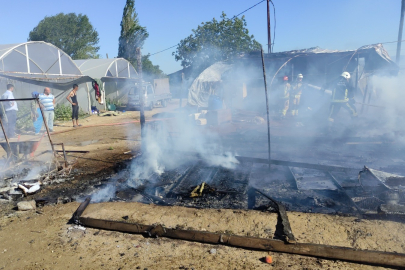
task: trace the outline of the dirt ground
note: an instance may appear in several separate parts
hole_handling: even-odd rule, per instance
[[[216,245],[211,245],[164,238],[152,239],[137,235],[86,228],[85,230],[75,228],[67,222],[80,203],[49,205],[35,211],[21,212],[9,209],[0,211],[0,269],[191,269],[345,269],[383,269],[375,267],[345,262],[312,258],[303,256],[247,250]],[[67,150],[79,150],[90,151],[85,154],[69,154],[68,159],[78,171],[72,181],[50,187],[36,195],[42,196],[53,189],[60,193],[66,190],[80,190],[82,182],[113,170],[118,162],[126,160],[137,154],[140,144],[139,112],[129,111],[116,116],[91,116],[82,120],[83,127],[73,129],[70,122],[59,123],[52,137],[54,143],[64,143]],[[271,213],[256,211],[197,209],[178,207],[165,207],[135,203],[104,203],[91,204],[85,212],[84,216],[123,221],[122,216],[128,216],[130,221],[146,224],[163,224],[169,227],[179,226],[192,229],[269,238],[274,236],[276,224],[276,215]],[[360,220],[353,217],[288,212],[293,232],[298,242],[333,245],[363,249],[405,253],[405,224],[390,221]],[[178,108],[178,101],[172,101],[167,108],[156,108],[151,112],[146,112],[147,120],[155,119],[153,115]],[[270,266],[260,260],[269,253],[275,262]],[[44,139],[44,148],[49,147]]]
[[[203,244],[163,238],[152,239],[137,235],[86,228],[85,230],[72,228],[67,222],[80,203],[70,203],[53,206],[47,206],[36,212],[18,212],[1,218],[0,226],[0,269],[288,269],[383,269],[375,267],[338,261],[328,260],[278,253],[247,250],[217,245]],[[129,216],[129,220],[149,224],[159,223],[172,227],[180,226],[194,229],[271,238],[275,232],[276,214],[255,211],[245,211],[183,208],[179,207],[168,207],[135,203],[104,203],[100,204],[91,204],[85,212],[83,216],[123,221],[122,216]],[[308,214],[289,212],[292,229],[298,241],[393,252],[405,252],[405,236],[401,233],[405,228],[405,224],[378,221],[358,220],[354,218],[315,214]],[[273,264],[269,265],[260,260],[269,253],[273,258]]]

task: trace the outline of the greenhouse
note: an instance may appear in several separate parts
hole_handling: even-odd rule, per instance
[[[1,94],[6,91],[6,84],[12,84],[16,87],[14,93],[15,98],[30,98],[33,91],[42,92],[44,87],[49,87],[56,98],[57,104],[67,103],[66,96],[74,83],[79,84],[78,99],[81,109],[85,112],[90,112],[90,86],[86,83],[92,81],[91,77],[83,75],[81,71],[70,57],[60,49],[49,43],[38,41],[15,44],[0,45],[0,90]]]
[[[107,103],[119,104],[126,101],[128,90],[134,85],[134,81],[137,77],[137,73],[132,64],[125,59],[121,58],[113,58],[111,59],[98,59],[74,60],[74,62],[79,68],[83,75],[86,75],[95,79],[99,79],[102,83],[102,88],[104,92],[104,100],[100,103],[96,99],[93,87],[88,82],[88,86],[90,90],[90,98],[92,106],[96,106],[99,110],[107,108]]]

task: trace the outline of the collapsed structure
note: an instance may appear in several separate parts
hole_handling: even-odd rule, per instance
[[[362,103],[369,102],[378,89],[374,89],[371,80],[372,76],[379,75],[385,75],[392,76],[398,74],[399,68],[390,58],[384,47],[380,44],[361,47],[356,50],[343,51],[327,50],[316,47],[308,49],[265,54],[264,58],[271,101],[272,95],[284,76],[288,76],[293,81],[298,74],[303,74],[305,83],[313,87],[311,97],[303,107],[316,107],[322,97],[317,91],[325,84],[338,77],[344,70],[352,74],[351,84],[356,90],[356,96],[361,97]],[[245,109],[264,108],[263,89],[263,79],[260,75],[262,71],[260,53],[254,52],[239,58],[232,62],[226,62],[216,63],[204,70],[194,81],[189,90],[188,103],[193,106],[208,107],[208,99],[210,95],[219,95],[223,100],[226,107],[234,109]],[[305,92],[303,98],[305,103]]]

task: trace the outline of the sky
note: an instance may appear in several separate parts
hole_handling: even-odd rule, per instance
[[[273,0],[276,11],[276,33],[274,48],[274,52],[306,48],[318,46],[327,49],[347,50],[354,49],[364,45],[397,40],[400,14],[401,0],[282,0]],[[8,44],[25,42],[30,31],[46,16],[51,16],[60,13],[79,13],[86,14],[99,34],[100,56],[105,59],[107,52],[110,57],[116,57],[118,50],[118,40],[120,33],[120,24],[126,0],[12,0],[0,0],[1,5],[0,22],[0,44]],[[192,30],[202,23],[220,17],[223,10],[230,18],[261,1],[259,0],[206,0],[202,1],[190,0],[135,0],[136,8],[141,25],[147,28],[149,35],[142,50],[143,54],[154,53],[175,45],[181,40],[190,35]],[[247,27],[256,40],[265,47],[267,43],[267,31],[266,26],[267,20],[266,3],[264,2],[244,13],[247,23]],[[176,62],[172,53],[175,47],[167,51],[151,56],[152,63],[159,65],[166,75],[181,69],[180,62]],[[396,43],[384,45],[391,57],[395,60]],[[401,54],[405,49],[403,44]],[[272,25],[274,17],[272,12]]]

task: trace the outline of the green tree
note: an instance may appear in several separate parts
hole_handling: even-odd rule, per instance
[[[98,58],[99,56],[97,53],[99,49],[98,45],[99,39],[98,32],[94,29],[86,15],[71,13],[68,14],[60,13],[54,16],[46,17],[42,20],[39,23],[29,34],[28,41],[43,41],[51,43],[61,49],[71,57],[74,59],[79,59]]]
[[[127,0],[124,8],[123,15],[121,23],[121,34],[119,38],[119,45],[118,56],[126,59],[132,63],[136,66],[136,48],[143,46],[145,40],[149,35],[145,27],[140,26],[139,22],[135,8],[135,0]]]
[[[142,56],[142,65],[143,77],[145,81],[153,82],[153,79],[160,78],[164,77],[165,75],[158,65],[153,65],[153,64],[149,58],[150,56],[149,54],[147,55]]]
[[[182,40],[181,40],[176,49],[176,52],[173,52],[176,61],[181,61],[181,65],[185,68],[190,67],[190,66],[204,68],[218,61],[230,59],[240,54],[260,49],[261,45],[255,40],[253,35],[249,35],[248,29],[246,28],[247,24],[244,15],[240,18],[236,17],[229,20],[223,11],[220,22],[214,18],[212,21],[204,22],[195,29],[192,30],[193,34]]]

